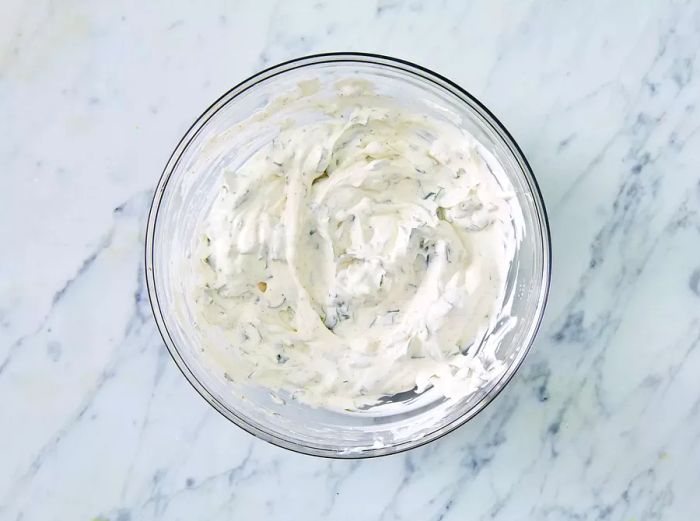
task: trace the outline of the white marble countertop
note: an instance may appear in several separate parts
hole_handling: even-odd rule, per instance
[[[0,520],[226,520],[230,519],[427,520],[689,520],[700,511],[700,39],[700,5],[696,2],[639,1],[581,2],[438,1],[278,2],[64,2],[7,0],[0,8],[0,168],[3,184],[0,203]],[[554,260],[552,289],[543,327],[527,360],[507,389],[475,420],[435,443],[397,456],[357,462],[325,460],[294,454],[254,439],[219,416],[192,389],[171,360],[157,333],[144,290],[142,251],[145,218],[157,178],[180,136],[209,103],[240,80],[268,65],[301,55],[332,50],[358,50],[393,55],[425,65],[455,80],[486,103],[518,139],[541,184],[550,215]]]

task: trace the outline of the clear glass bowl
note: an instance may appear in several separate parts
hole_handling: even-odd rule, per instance
[[[531,170],[519,147],[501,124],[478,100],[450,81],[426,69],[398,59],[358,53],[332,53],[296,59],[264,70],[228,91],[200,116],[176,147],[159,182],[149,215],[146,242],[146,271],[149,296],[158,328],[175,362],[192,385],[221,414],[250,433],[276,445],[307,454],[343,458],[357,458],[391,454],[427,443],[458,427],[482,410],[511,379],[530,347],[542,317],[550,280],[550,241],[543,199]],[[200,354],[200,331],[196,328],[179,267],[191,252],[197,229],[212,203],[222,167],[237,167],[279,130],[274,124],[249,125],[243,129],[234,127],[265,106],[270,100],[294,87],[299,81],[317,78],[324,87],[348,76],[370,80],[378,92],[411,105],[412,109],[434,114],[447,109],[460,117],[461,123],[503,166],[522,209],[524,225],[516,232],[521,240],[509,273],[507,289],[516,323],[499,342],[496,354],[508,367],[503,375],[473,394],[458,400],[444,398],[420,399],[408,392],[389,398],[386,403],[357,412],[340,412],[311,407],[293,400],[282,403],[265,390],[246,383],[228,381],[204,363]]]

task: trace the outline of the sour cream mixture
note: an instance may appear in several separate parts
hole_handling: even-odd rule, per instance
[[[339,84],[334,95],[315,105],[322,117],[293,119],[295,107],[309,109],[314,86],[302,85],[296,95],[273,102],[268,110],[284,110],[291,116],[275,136],[235,170],[223,171],[220,191],[206,217],[192,261],[196,275],[192,290],[198,326],[215,326],[226,348],[215,357],[232,381],[246,380],[316,406],[355,410],[397,393],[431,388],[446,396],[461,396],[476,389],[506,367],[494,354],[483,349],[483,340],[507,314],[506,277],[516,248],[515,223],[520,219],[520,209],[504,183],[501,167],[473,137],[449,120],[414,111],[372,91],[370,85]]]

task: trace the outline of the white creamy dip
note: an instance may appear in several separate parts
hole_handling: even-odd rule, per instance
[[[204,221],[194,256],[192,287],[196,319],[200,328],[213,326],[226,348],[211,356],[231,380],[247,380],[313,405],[352,410],[375,403],[384,396],[412,390],[419,393],[430,387],[446,396],[462,396],[503,371],[505,364],[480,348],[483,338],[508,314],[505,291],[508,270],[516,250],[515,223],[520,222],[520,209],[505,183],[500,166],[474,138],[448,119],[430,117],[372,93],[370,85],[350,82],[339,83],[335,94],[319,101],[312,96],[318,87],[311,82],[301,86],[295,94],[272,101],[266,111],[282,110],[289,116],[277,135],[234,170],[224,171],[219,192]],[[294,119],[295,109],[316,107],[321,117]]]

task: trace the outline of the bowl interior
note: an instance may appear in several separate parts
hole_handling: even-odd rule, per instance
[[[340,457],[360,457],[385,454],[409,448],[438,437],[473,416],[498,392],[515,370],[528,349],[541,318],[549,276],[549,242],[542,200],[524,158],[500,124],[473,99],[445,80],[414,66],[389,59],[356,55],[310,57],[269,69],[231,90],[204,113],[181,142],[167,166],[157,190],[149,222],[147,242],[147,273],[154,314],[170,352],[191,383],[215,408],[243,428],[275,444],[306,453]],[[507,367],[505,371],[478,391],[453,400],[428,391],[420,395],[407,392],[360,411],[336,411],[316,408],[245,382],[231,382],[201,354],[205,336],[211,342],[211,333],[196,325],[183,271],[192,253],[198,231],[216,195],[222,169],[235,169],[278,133],[284,116],[273,112],[269,117],[254,117],[281,94],[299,90],[299,81],[319,80],[319,97],[330,93],[337,81],[350,78],[368,80],[378,92],[413,110],[455,122],[478,139],[488,157],[502,166],[499,182],[514,194],[522,215],[513,225],[520,244],[509,274],[503,328],[492,331],[483,349],[493,349]],[[319,114],[309,113],[300,117],[317,118]]]

